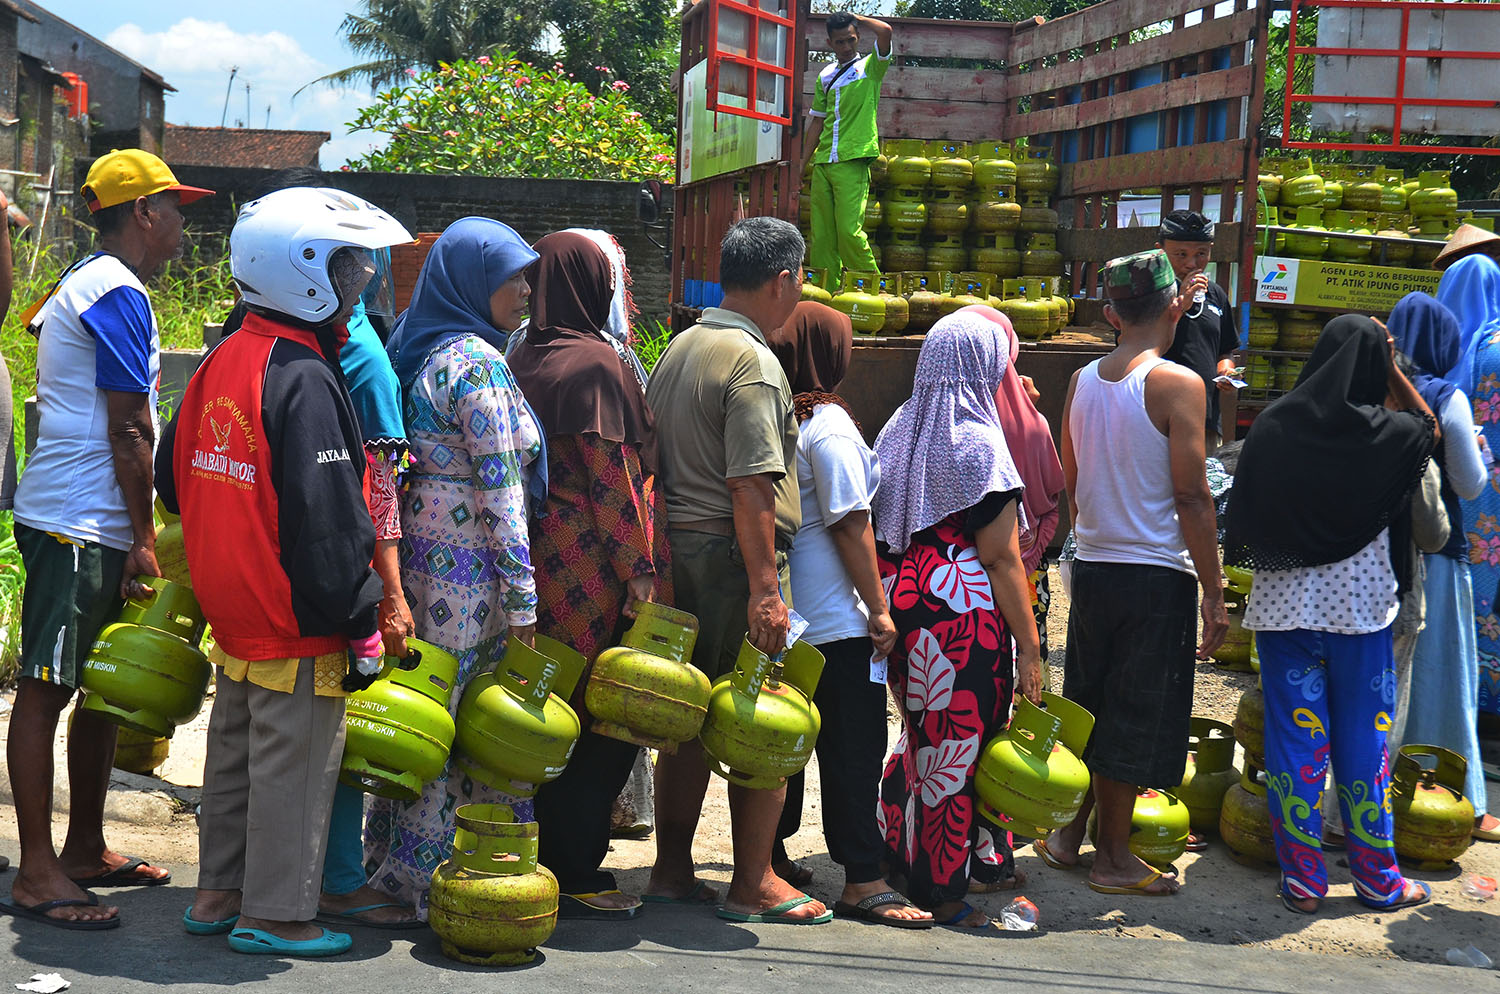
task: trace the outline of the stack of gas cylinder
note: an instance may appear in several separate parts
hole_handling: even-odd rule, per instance
[[[1057,246],[1058,215],[1051,203],[1061,178],[1049,146],[1015,147],[1001,141],[964,142],[892,139],[872,165],[865,225],[880,273],[845,273],[837,286],[827,284],[827,274],[810,271],[803,297],[828,303],[848,313],[859,333],[910,334],[925,332],[946,310],[936,298],[977,297],[992,305],[1002,299],[1015,300],[1027,326],[1025,337],[1038,338],[1062,328],[1070,312],[1070,302],[1059,294],[1064,262]],[[804,178],[800,213],[804,232],[810,237],[810,178]],[[907,306],[892,306],[892,298],[904,298]]]
[[[1476,218],[1469,212],[1460,212],[1448,171],[1424,171],[1409,179],[1402,170],[1379,165],[1317,165],[1306,159],[1262,159],[1258,224],[1296,228],[1296,233],[1261,233],[1260,254],[1297,258],[1425,269],[1441,249],[1430,245],[1384,245],[1360,238],[1328,237],[1329,232],[1400,239],[1447,240],[1462,222],[1493,230],[1494,218]]]

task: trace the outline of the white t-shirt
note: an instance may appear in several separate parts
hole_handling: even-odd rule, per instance
[[[15,521],[81,542],[93,542],[121,550],[130,550],[133,534],[123,494],[116,477],[108,431],[106,390],[149,395],[154,423],[160,365],[158,328],[143,285],[117,257],[99,252],[72,271],[36,317],[41,324],[37,358],[39,428],[36,448],[26,464],[15,498]]]
[[[856,510],[869,511],[879,480],[879,462],[844,409],[834,403],[817,406],[812,417],[802,424],[796,449],[802,520],[789,558],[794,609],[810,623],[802,638],[815,645],[868,635],[868,610],[843,566],[828,528]]]

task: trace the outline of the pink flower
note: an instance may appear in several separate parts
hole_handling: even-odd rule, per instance
[[[452,129],[443,131],[443,137],[454,138],[458,137],[458,132]]]
[[[480,56],[475,61],[480,65],[486,66],[490,65],[492,60],[489,56]]]
[[[616,80],[611,85],[612,89],[618,92],[624,92],[630,89],[629,84],[622,80]]]
[[[515,85],[519,87],[528,85],[531,83],[531,79],[526,76],[517,76],[515,79]]]
[[[1480,619],[1479,624],[1480,633],[1487,639],[1491,641],[1500,640],[1500,621],[1493,613]]]
[[[669,163],[673,160],[671,154],[659,153],[651,156],[652,161],[660,163]]]
[[[418,74],[416,70],[409,67],[406,71],[407,76],[410,78],[415,78]]]

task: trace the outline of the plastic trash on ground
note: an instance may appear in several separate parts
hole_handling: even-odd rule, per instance
[[[1036,905],[1023,896],[1019,896],[1008,904],[1001,912],[1001,923],[1004,929],[1010,931],[1036,931],[1039,913]]]
[[[54,973],[34,974],[29,982],[15,985],[16,989],[20,991],[33,992],[37,994],[53,994],[65,990],[71,986],[71,982],[64,979],[58,974]]]
[[[1482,969],[1492,969],[1493,961],[1484,953],[1471,943],[1463,949],[1451,948],[1446,951],[1446,961],[1455,966]]]
[[[1497,888],[1497,878],[1470,873],[1464,878],[1462,886],[1462,893],[1467,897],[1481,902],[1490,900],[1495,896]]]

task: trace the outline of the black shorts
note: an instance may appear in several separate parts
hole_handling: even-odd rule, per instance
[[[123,603],[118,591],[128,553],[92,542],[74,543],[17,522],[13,531],[26,571],[22,611],[20,676],[77,689],[84,663],[101,628],[114,621]]]
[[[1094,775],[1140,787],[1172,789],[1180,785],[1185,769],[1193,694],[1197,624],[1197,582],[1192,575],[1168,567],[1075,561],[1072,570],[1072,591],[1064,666],[1064,695],[1095,715],[1094,729],[1082,758]]]

